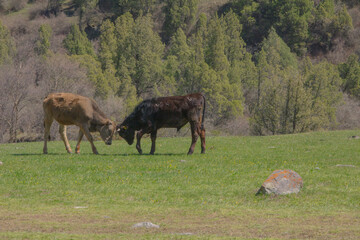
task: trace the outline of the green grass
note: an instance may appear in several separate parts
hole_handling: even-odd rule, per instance
[[[42,142],[0,145],[0,198],[0,239],[224,239],[255,239],[259,238],[278,239],[360,239],[360,140],[348,137],[359,134],[359,131],[337,131],[265,137],[207,137],[207,154],[200,154],[200,141],[192,157],[186,155],[191,138],[158,138],[156,155],[138,155],[134,145],[129,147],[124,141],[114,141],[112,146],[107,146],[102,142],[95,142],[100,155],[93,155],[88,141],[82,143],[81,154],[67,154],[62,142],[49,142],[48,147],[49,155],[42,155]],[[256,192],[266,178],[276,169],[291,169],[299,173],[305,182],[301,193],[285,196],[255,196]],[[133,229],[132,224],[147,221],[160,225],[160,229]],[[150,138],[145,138],[142,145],[144,152],[150,152]],[[355,165],[357,167],[336,167],[337,164]],[[73,149],[76,142],[71,142]],[[180,235],[184,233],[193,235]]]

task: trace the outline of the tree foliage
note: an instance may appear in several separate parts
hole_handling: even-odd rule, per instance
[[[5,63],[9,63],[12,59],[15,53],[15,45],[13,41],[9,31],[6,26],[3,25],[1,21],[0,22],[0,65],[1,65]]]
[[[39,37],[36,43],[36,47],[35,50],[38,55],[46,56],[49,53],[50,49],[50,39],[52,34],[52,30],[50,26],[46,24],[42,24],[39,29],[38,31],[39,33]]]
[[[316,4],[311,0],[282,0],[278,1],[232,0],[233,7],[240,17],[241,23],[245,26],[242,36],[248,44],[259,44],[273,26],[279,35],[286,43],[297,55],[302,56],[307,52],[308,48],[313,51],[328,51],[332,49],[335,44],[335,38],[342,34],[346,35],[352,29],[352,21],[347,9],[335,0],[324,0]]]
[[[81,31],[78,25],[72,25],[69,33],[65,39],[64,40],[64,47],[68,50],[71,55],[82,55],[87,54],[93,56],[95,55],[91,43],[87,37],[85,32]]]
[[[182,28],[183,32],[187,32],[189,26],[195,19],[196,11],[197,13],[198,0],[164,0],[165,4],[164,11],[165,15],[164,28],[164,38],[167,42],[177,30],[178,28]]]
[[[269,35],[262,44],[262,49],[259,54],[257,63],[258,71],[258,82],[256,86],[257,99],[253,111],[251,122],[252,129],[255,134],[263,135],[268,133],[275,134],[293,133],[314,130],[335,124],[335,110],[341,99],[342,94],[339,90],[341,82],[339,74],[334,66],[324,61],[316,65],[312,65],[307,59],[300,67],[294,54],[290,52],[290,49],[276,33],[275,30],[271,30]]]

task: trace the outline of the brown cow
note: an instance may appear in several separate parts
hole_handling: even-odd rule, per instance
[[[93,139],[90,133],[91,132],[99,131],[101,136],[106,145],[111,145],[113,136],[116,126],[114,122],[107,118],[103,112],[99,108],[95,101],[89,98],[69,93],[51,93],[43,100],[45,134],[44,135],[44,144],[43,153],[47,155],[47,143],[50,132],[50,128],[54,119],[59,123],[59,132],[64,143],[68,153],[72,153],[66,134],[66,125],[75,125],[80,128],[76,148],[76,153],[79,153],[80,149],[80,143],[84,134],[86,136],[90,143],[94,154],[99,154],[93,142]]]
[[[136,106],[135,110],[119,125],[117,127],[118,134],[122,137],[131,145],[134,141],[135,131],[137,131],[137,141],[136,148],[141,155],[142,153],[140,142],[141,139],[144,134],[150,133],[152,142],[150,154],[154,154],[155,150],[155,145],[157,130],[161,128],[177,128],[178,131],[189,121],[192,135],[192,142],[188,152],[189,155],[193,153],[198,136],[201,138],[201,153],[205,153],[205,130],[204,126],[205,108],[205,98],[203,94],[199,93],[195,93],[184,96],[180,96],[162,97],[145,100]]]

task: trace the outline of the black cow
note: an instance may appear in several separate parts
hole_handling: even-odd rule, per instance
[[[141,137],[145,134],[150,133],[151,135],[152,144],[150,154],[154,154],[155,150],[155,145],[157,130],[161,128],[175,128],[179,131],[186,123],[190,122],[192,137],[192,143],[188,152],[188,154],[192,154],[198,137],[200,134],[201,142],[201,153],[205,153],[205,130],[204,126],[205,108],[205,98],[203,94],[199,93],[195,93],[184,96],[180,96],[162,97],[145,100],[135,107],[135,109],[121,124],[117,126],[117,130],[120,136],[124,138],[130,146],[134,141],[135,131],[137,131],[137,141],[136,148],[141,155],[142,151],[140,143]]]

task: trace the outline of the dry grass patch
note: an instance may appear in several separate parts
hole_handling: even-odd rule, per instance
[[[67,214],[52,212],[35,214],[29,213],[13,213],[2,211],[0,219],[1,232],[24,232],[33,233],[37,232],[46,233],[87,235],[85,234],[126,235],[134,236],[139,235],[153,234],[165,236],[173,234],[188,234],[199,237],[211,236],[218,237],[255,238],[298,239],[358,239],[360,235],[360,218],[352,213],[339,213],[335,215],[323,216],[314,215],[310,213],[304,216],[302,213],[288,216],[282,216],[275,213],[260,214],[253,211],[247,211],[240,215],[226,215],[219,213],[213,213],[203,212],[196,214],[189,212],[185,213],[178,210],[170,210],[163,214],[159,213],[154,213],[147,215],[142,215],[126,213],[113,213],[107,216],[105,212],[88,213],[86,209],[82,209],[77,212],[70,212]],[[133,224],[145,221],[150,221],[161,226],[159,229],[136,229],[132,228]]]

